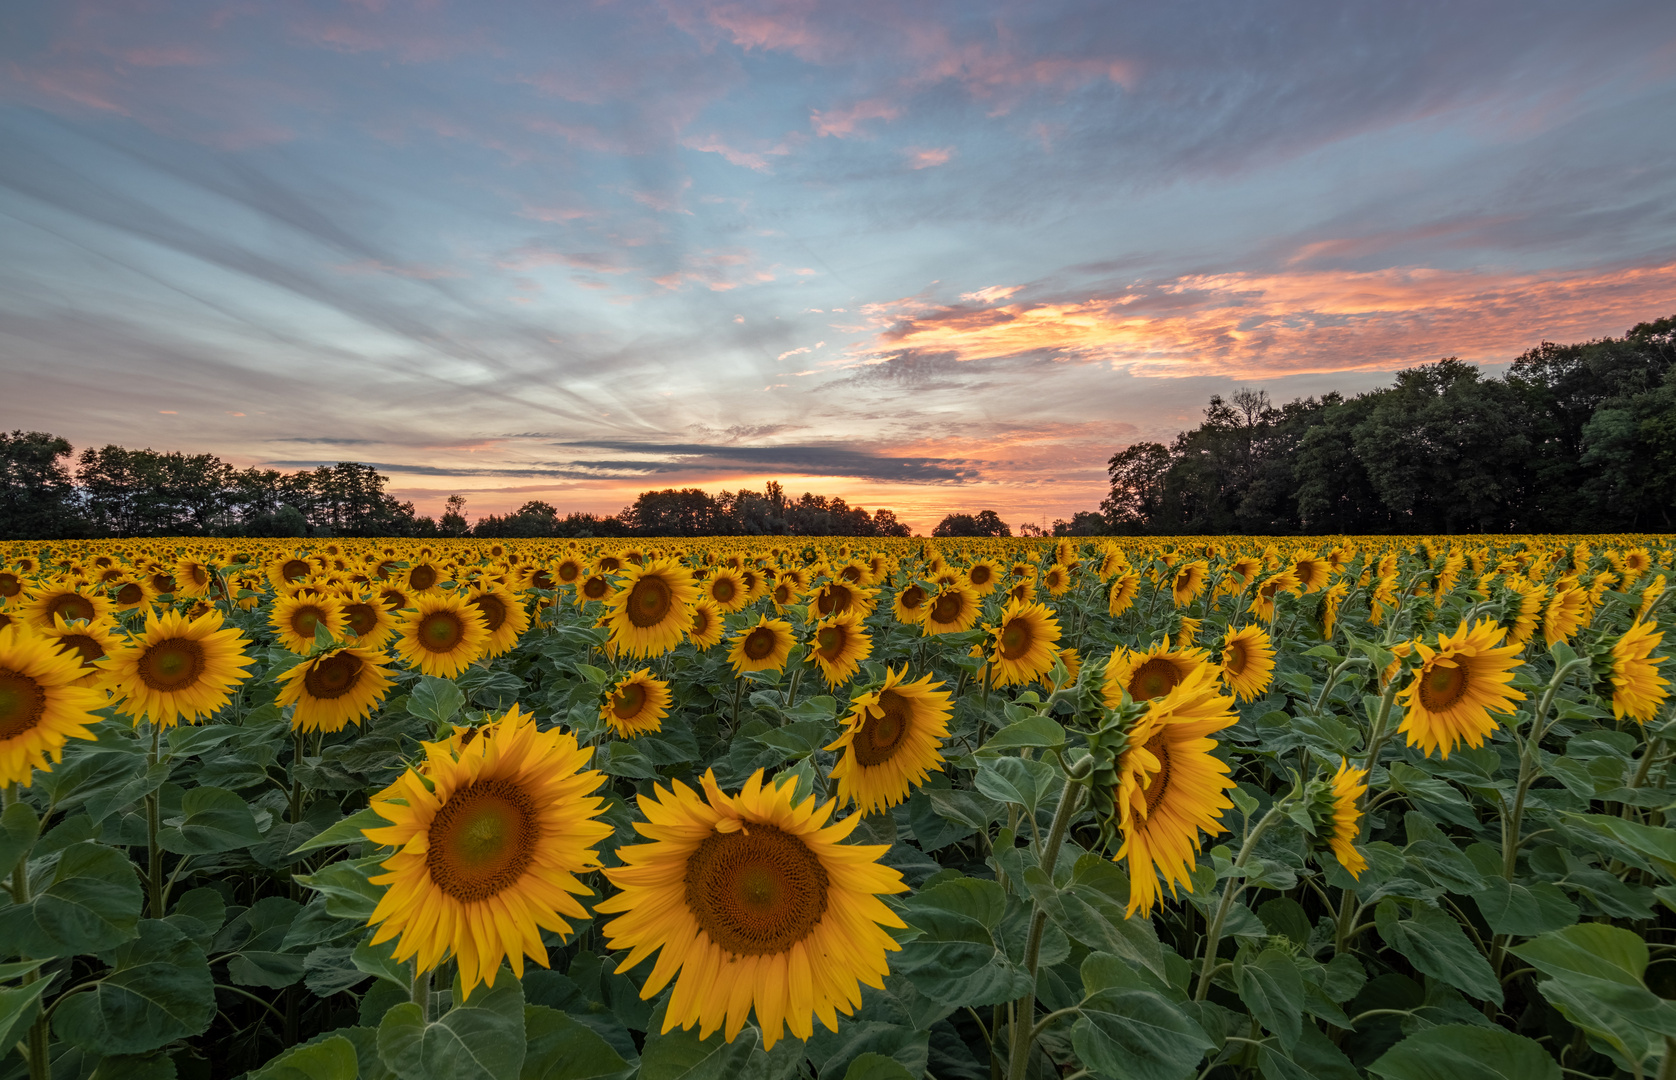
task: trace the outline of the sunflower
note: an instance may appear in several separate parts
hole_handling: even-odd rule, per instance
[[[951,695],[928,675],[913,683],[904,682],[907,665],[896,671],[889,671],[882,687],[856,697],[845,723],[845,730],[825,750],[843,752],[829,774],[836,783],[839,805],[855,804],[863,814],[880,813],[904,801],[944,760],[939,750],[952,712]]]
[[[36,629],[51,627],[55,619],[60,617],[67,621],[94,621],[109,613],[110,603],[90,588],[77,582],[62,578],[52,584],[31,590],[21,610],[22,617]]]
[[[1184,615],[1180,618],[1180,622],[1175,637],[1175,644],[1178,649],[1187,649],[1193,647],[1204,620],[1189,617]]]
[[[1518,600],[1509,620],[1510,640],[1523,645],[1529,641],[1538,626],[1545,596],[1545,590],[1541,585],[1533,584],[1521,578],[1509,577],[1505,583],[1512,597]]]
[[[52,627],[36,629],[35,633],[53,643],[59,651],[77,657],[81,665],[82,676],[75,685],[89,687],[99,684],[105,674],[97,662],[111,652],[122,647],[126,641],[113,620],[108,616],[93,620],[68,622],[61,616],[56,616]]]
[[[1056,616],[1045,605],[1012,600],[1003,610],[998,624],[984,627],[993,638],[988,659],[993,669],[993,686],[1000,687],[1031,683],[1052,669],[1061,632]]]
[[[1302,593],[1307,594],[1323,588],[1331,577],[1333,568],[1329,560],[1307,553],[1300,552],[1292,558],[1292,572],[1297,579]]]
[[[1275,616],[1275,596],[1281,592],[1290,592],[1296,594],[1301,589],[1301,585],[1294,571],[1288,568],[1270,576],[1259,585],[1248,608],[1248,612],[1252,614],[1262,621],[1272,622]]]
[[[1002,571],[1000,565],[992,559],[985,558],[974,561],[966,570],[966,579],[978,593],[980,597],[988,596],[1002,580]]]
[[[1251,584],[1262,569],[1262,562],[1258,558],[1250,556],[1242,556],[1234,559],[1227,566],[1228,578],[1225,578],[1224,587],[1227,592],[1237,592]]]
[[[184,597],[196,598],[208,595],[217,588],[216,581],[217,570],[214,563],[190,557],[184,557],[177,560],[173,568],[173,578],[178,584],[177,591]]]
[[[342,602],[338,597],[308,593],[301,593],[295,596],[278,596],[270,609],[270,622],[281,645],[293,653],[306,654],[314,648],[317,630],[323,626],[334,640],[343,636],[346,625]]]
[[[548,588],[558,585],[575,585],[586,576],[586,566],[580,558],[574,555],[567,555],[559,559],[547,573],[552,584]]]
[[[1589,622],[1589,599],[1587,591],[1562,581],[1544,610],[1542,626],[1545,641],[1549,648],[1561,641],[1569,640],[1578,630]]]
[[[355,644],[362,647],[380,649],[395,631],[396,619],[385,606],[377,594],[367,589],[346,588],[339,596],[344,620],[344,631],[355,635]]]
[[[1129,650],[1120,644],[1114,648],[1108,663],[1102,698],[1109,707],[1117,708],[1125,692],[1132,701],[1141,702],[1167,695],[1184,682],[1200,668],[1213,668],[1206,650],[1197,648],[1182,650],[1172,649],[1169,641],[1162,641],[1143,652]]]
[[[1413,645],[1422,662],[1411,683],[1398,694],[1405,704],[1405,714],[1398,730],[1407,735],[1408,744],[1428,755],[1436,748],[1445,760],[1457,745],[1480,746],[1497,725],[1491,713],[1510,713],[1526,695],[1510,686],[1522,647],[1516,643],[1501,647],[1506,631],[1487,619],[1469,628],[1464,621],[1452,636],[1439,635],[1436,649],[1416,640]]]
[[[484,656],[498,657],[512,650],[530,626],[529,616],[521,599],[503,584],[486,583],[472,586],[468,594],[468,603],[477,608],[482,617],[489,636],[484,649]]]
[[[276,591],[284,590],[288,585],[312,576],[316,571],[315,565],[298,554],[293,553],[271,562],[267,565],[267,576]]]
[[[1108,594],[1108,614],[1114,617],[1120,616],[1132,606],[1138,594],[1140,579],[1139,573],[1125,572],[1114,578]]]
[[[744,607],[750,601],[750,591],[738,573],[728,568],[720,568],[699,585],[706,597],[724,613],[731,613]]]
[[[706,651],[722,640],[724,629],[723,615],[714,603],[707,599],[700,599],[691,607],[692,623],[687,632],[688,640],[700,651]]]
[[[118,708],[126,715],[167,729],[181,722],[194,723],[220,709],[247,675],[246,668],[254,662],[242,652],[247,641],[236,627],[223,627],[222,615],[216,610],[190,621],[174,611],[149,612],[143,634],[121,649],[111,652],[98,663],[107,671],[106,684],[120,701]]]
[[[1036,588],[1033,581],[1018,581],[1006,590],[1006,594],[1010,600],[1015,600],[1026,603],[1034,602],[1036,597]]]
[[[387,657],[378,650],[360,646],[344,646],[326,650],[295,665],[280,676],[283,686],[276,700],[278,706],[294,705],[292,728],[302,732],[336,732],[344,730],[349,723],[361,724],[386,697],[392,684],[385,664]]]
[[[1048,677],[1043,680],[1049,684],[1050,691],[1055,691],[1069,687],[1075,684],[1079,677],[1082,665],[1079,650],[1073,647],[1068,647],[1058,650],[1057,660],[1064,666],[1066,674],[1062,681],[1055,683],[1051,682],[1051,668]]]
[[[1176,569],[1171,582],[1171,592],[1175,607],[1184,607],[1192,603],[1203,590],[1208,572],[1208,564],[1203,561],[1194,561]]]
[[[1057,562],[1049,566],[1042,575],[1041,580],[1042,587],[1046,588],[1050,595],[1056,597],[1064,595],[1071,588],[1071,573],[1069,567],[1061,563]]]
[[[1267,692],[1273,676],[1275,651],[1268,634],[1258,626],[1252,624],[1224,638],[1221,654],[1221,673],[1223,681],[1238,701],[1252,701]]]
[[[1177,883],[1192,892],[1191,874],[1200,846],[1199,831],[1214,836],[1222,832],[1221,813],[1233,805],[1224,792],[1236,785],[1229,777],[1230,767],[1212,754],[1218,743],[1208,735],[1236,723],[1232,699],[1221,695],[1213,669],[1203,664],[1160,700],[1152,701],[1129,733],[1127,746],[1116,762],[1118,785],[1115,799],[1123,843],[1113,859],[1127,859],[1131,885],[1126,914],[1148,916],[1160,897],[1159,878],[1175,894]]]
[[[1323,593],[1317,611],[1317,618],[1324,639],[1330,642],[1333,638],[1338,616],[1343,603],[1351,588],[1347,581],[1341,580],[1330,587]]]
[[[821,671],[828,686],[835,688],[843,684],[858,670],[860,661],[871,654],[871,640],[863,626],[861,612],[852,611],[819,620],[809,643],[809,658]]]
[[[1666,575],[1660,574],[1655,576],[1652,582],[1643,589],[1635,617],[1635,622],[1645,619],[1664,594],[1666,586]]]
[[[24,589],[24,579],[21,571],[14,568],[10,569],[0,568],[0,600],[8,600],[21,594]]]
[[[665,653],[679,645],[691,621],[690,606],[698,597],[698,590],[688,570],[676,560],[652,560],[642,566],[630,566],[622,572],[623,581],[610,600],[604,622],[611,630],[614,644],[630,657],[653,657]]]
[[[48,770],[62,758],[63,748],[69,739],[95,739],[89,728],[100,720],[92,711],[107,703],[104,692],[80,685],[85,677],[80,657],[74,651],[60,650],[55,640],[32,633],[19,623],[0,627],[0,786],[15,784],[30,786],[34,769]]]
[[[849,614],[853,612],[864,618],[872,612],[875,604],[875,591],[836,580],[827,583],[814,593],[813,606],[820,616]]]
[[[437,587],[445,578],[443,569],[425,558],[411,562],[405,574],[405,586],[413,593],[424,593]]]
[[[668,683],[653,676],[648,668],[625,674],[612,685],[600,710],[600,716],[620,739],[630,739],[646,734],[655,734],[661,730],[661,721],[666,715],[672,699]]]
[[[721,1028],[729,1041],[740,1033],[754,1007],[765,1050],[772,1048],[789,1025],[792,1038],[810,1038],[815,1018],[836,1032],[838,1011],[850,1016],[862,1002],[859,983],[882,989],[888,970],[887,953],[900,947],[885,929],[906,926],[877,896],[909,891],[899,872],[877,862],[889,847],[842,844],[863,818],[860,813],[826,826],[837,803],[794,802],[795,778],[785,776],[766,786],[759,769],[733,798],[722,793],[710,771],[703,778],[704,797],[678,781],[638,798],[647,823],[635,827],[651,841],[617,849],[625,865],[603,871],[622,891],[595,906],[598,912],[619,914],[603,928],[610,948],[630,950],[619,971],[660,953],[640,995],[652,999],[675,979],[662,1030],[700,1028],[701,1039]]]
[[[785,620],[771,619],[763,614],[757,624],[734,638],[728,657],[736,674],[752,671],[781,670],[788,660],[795,638],[791,624]]]
[[[611,827],[598,819],[605,803],[592,794],[606,778],[598,771],[585,768],[594,751],[579,748],[573,735],[556,728],[538,732],[530,716],[515,706],[500,719],[446,741],[424,744],[426,755],[420,770],[411,769],[371,800],[372,809],[392,824],[363,830],[369,841],[397,849],[371,883],[388,887],[368,922],[378,925],[373,945],[399,937],[394,954],[398,963],[414,958],[420,971],[433,970],[451,950],[457,963],[465,999],[478,984],[493,986],[503,956],[510,962],[514,976],[522,978],[524,955],[548,967],[541,929],[569,936],[571,919],[586,920],[589,914],[574,897],[593,894],[576,876],[597,869],[597,844],[611,834]]]
[[[928,609],[926,602],[928,595],[924,587],[915,582],[910,582],[894,594],[892,605],[893,614],[897,622],[906,625],[917,625],[926,619]]]
[[[940,587],[928,603],[926,616],[920,625],[927,636],[967,631],[972,628],[980,615],[980,601],[974,589],[962,581]]]
[[[1330,782],[1330,809],[1316,825],[1318,837],[1325,839],[1337,860],[1354,879],[1368,866],[1366,858],[1354,845],[1359,834],[1361,817],[1360,802],[1368,789],[1366,782],[1367,770],[1350,767],[1347,759],[1341,759],[1341,764]]]
[[[1662,633],[1655,632],[1655,624],[1648,622],[1636,622],[1611,646],[1611,688],[1614,718],[1621,720],[1627,717],[1643,724],[1651,721],[1668,696],[1668,681],[1658,673],[1664,658],[1653,658],[1650,653],[1662,643]]]
[[[596,571],[582,579],[577,588],[575,600],[578,606],[584,606],[589,602],[606,600],[611,594],[611,584],[608,577],[602,572]]]
[[[415,606],[404,614],[399,624],[394,649],[411,666],[430,676],[453,678],[479,658],[488,637],[481,611],[457,593],[436,591],[414,597]]]

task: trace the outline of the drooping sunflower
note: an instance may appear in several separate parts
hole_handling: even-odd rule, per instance
[[[914,682],[905,682],[907,664],[897,671],[889,671],[882,687],[856,697],[845,722],[845,729],[826,750],[843,752],[829,774],[836,783],[839,805],[855,804],[863,814],[882,812],[904,801],[944,761],[939,748],[948,734],[948,721],[952,712],[951,695],[929,674]]]
[[[34,770],[48,770],[62,758],[63,748],[70,738],[95,739],[89,728],[100,720],[92,711],[107,703],[104,692],[80,684],[84,678],[80,656],[73,651],[61,651],[53,639],[32,633],[23,625],[13,623],[0,628],[0,786],[15,784],[30,787]]]
[[[1134,603],[1139,591],[1140,574],[1132,572],[1124,572],[1114,578],[1108,594],[1108,614],[1114,617],[1123,615]]]
[[[604,927],[610,949],[629,949],[623,968],[633,967],[657,952],[658,958],[640,993],[643,1000],[656,996],[675,978],[662,1031],[698,1026],[702,1038],[721,1028],[727,1040],[737,1037],[754,1008],[765,1048],[772,1048],[788,1026],[794,1039],[811,1037],[815,1018],[836,1032],[838,1011],[850,1016],[861,1003],[860,983],[882,989],[888,952],[900,948],[884,928],[905,925],[877,896],[908,891],[898,872],[877,862],[888,847],[843,844],[863,817],[858,813],[826,826],[837,802],[818,807],[813,796],[794,804],[795,778],[783,777],[766,787],[759,769],[736,797],[723,794],[709,771],[703,778],[704,797],[678,781],[638,798],[647,823],[636,826],[651,842],[619,847],[624,866],[603,871],[622,891],[595,906],[599,913],[620,913]]]
[[[725,627],[722,613],[712,601],[700,598],[691,608],[692,623],[687,632],[688,640],[701,652],[706,651],[722,640]]]
[[[926,590],[916,582],[910,582],[894,594],[892,605],[893,614],[897,622],[906,625],[917,625],[925,619],[928,612]]]
[[[700,584],[704,595],[724,613],[731,613],[744,607],[750,601],[750,591],[736,571],[723,567],[716,570]]]
[[[1658,674],[1665,657],[1655,658],[1650,654],[1662,643],[1662,633],[1655,632],[1655,623],[1637,621],[1612,645],[1610,655],[1611,667],[1612,707],[1615,718],[1621,720],[1627,717],[1643,724],[1650,722],[1669,695],[1669,681]]]
[[[1508,619],[1510,640],[1523,645],[1529,641],[1539,624],[1545,596],[1545,588],[1519,577],[1509,577],[1506,583],[1509,593],[1516,601]]]
[[[281,645],[293,653],[306,654],[315,646],[317,629],[323,627],[335,640],[343,635],[346,624],[342,601],[335,596],[306,592],[291,596],[282,595],[276,598],[270,611],[270,622]]]
[[[737,635],[732,642],[728,657],[736,674],[751,671],[779,671],[783,668],[795,643],[795,636],[791,624],[785,620],[771,619],[763,614],[756,625]]]
[[[1272,622],[1275,615],[1275,597],[1282,592],[1297,593],[1301,591],[1301,585],[1294,571],[1288,568],[1266,578],[1257,588],[1247,611],[1262,621]]]
[[[1397,730],[1407,736],[1407,743],[1428,755],[1438,749],[1445,760],[1456,745],[1480,746],[1497,725],[1491,714],[1511,713],[1526,695],[1510,686],[1523,647],[1516,643],[1501,647],[1506,631],[1490,620],[1483,620],[1469,628],[1464,621],[1453,635],[1440,635],[1435,649],[1417,640],[1413,645],[1422,662],[1412,681],[1398,695],[1405,705],[1405,715]]]
[[[1366,782],[1367,770],[1350,767],[1348,759],[1341,759],[1341,763],[1330,784],[1331,809],[1317,825],[1317,837],[1326,841],[1337,860],[1353,878],[1359,878],[1360,873],[1368,867],[1367,859],[1354,845],[1359,835],[1361,815],[1360,803],[1368,788]]]
[[[860,662],[871,654],[871,640],[863,625],[863,615],[856,610],[819,620],[809,643],[809,658],[820,670],[828,686],[835,688],[846,682],[858,670]]]
[[[1261,696],[1267,691],[1273,676],[1275,651],[1268,634],[1256,625],[1249,625],[1225,638],[1221,652],[1221,674],[1224,682],[1238,701],[1251,701]]]
[[[420,770],[409,770],[370,801],[373,809],[392,824],[362,830],[370,841],[397,849],[371,883],[388,887],[368,922],[378,925],[373,944],[399,937],[394,956],[400,963],[414,957],[420,970],[433,970],[451,951],[458,965],[464,998],[480,983],[492,987],[503,956],[520,979],[526,955],[545,968],[549,960],[539,930],[569,935],[569,919],[584,920],[589,914],[574,897],[593,894],[577,877],[598,867],[596,845],[611,833],[611,827],[598,819],[604,800],[592,795],[606,777],[586,767],[594,751],[579,748],[573,735],[556,728],[538,732],[530,716],[515,706],[498,721],[442,742],[423,744],[427,753]]]
[[[1340,610],[1351,588],[1347,581],[1341,580],[1323,591],[1317,610],[1317,620],[1325,640],[1330,642],[1333,638]]]
[[[648,668],[624,674],[612,685],[599,715],[619,738],[630,739],[646,734],[654,734],[661,730],[661,720],[665,717],[672,698],[668,683],[653,676]]]
[[[1660,573],[1643,589],[1635,617],[1635,621],[1643,620],[1660,600],[1664,594],[1666,586],[1666,576]]]
[[[149,612],[143,633],[123,648],[107,654],[99,663],[108,673],[105,684],[119,700],[118,709],[137,721],[142,718],[166,729],[183,722],[193,724],[223,707],[254,662],[243,653],[246,640],[237,627],[224,627],[221,614],[214,610],[191,621],[174,611]]]
[[[1160,878],[1174,897],[1178,883],[1192,892],[1191,875],[1200,845],[1199,832],[1214,836],[1222,832],[1221,813],[1233,806],[1225,791],[1235,786],[1229,775],[1230,767],[1212,754],[1217,742],[1208,736],[1237,722],[1232,699],[1222,695],[1212,668],[1202,665],[1160,700],[1152,701],[1129,734],[1128,745],[1116,762],[1118,785],[1115,799],[1123,843],[1113,859],[1127,859],[1131,887],[1126,913],[1147,916],[1160,897]]]
[[[659,656],[678,646],[691,623],[690,606],[700,595],[689,570],[674,559],[651,560],[641,566],[630,565],[622,571],[622,582],[609,602],[604,624],[610,628],[614,644],[628,656],[642,658]]]
[[[959,632],[971,629],[978,619],[981,609],[981,602],[972,587],[963,581],[957,581],[938,589],[928,602],[926,618],[920,623],[923,633],[928,636]]]
[[[1003,610],[998,624],[984,627],[992,636],[988,658],[993,674],[993,685],[997,687],[1026,684],[1034,681],[1052,669],[1061,632],[1057,618],[1045,605],[1011,600]]]
[[[1161,641],[1145,651],[1130,650],[1120,644],[1114,648],[1108,663],[1103,689],[1104,702],[1110,707],[1116,708],[1125,692],[1133,701],[1140,702],[1167,695],[1201,668],[1213,669],[1208,652],[1202,648],[1174,649],[1169,641]]]
[[[488,636],[481,611],[456,592],[433,591],[413,597],[414,607],[406,611],[399,622],[394,647],[397,654],[411,666],[430,676],[452,679],[479,658]]]
[[[1171,582],[1171,591],[1174,604],[1177,608],[1187,606],[1193,602],[1204,589],[1208,572],[1208,564],[1201,560],[1190,562],[1175,569]]]
[[[109,613],[110,603],[85,584],[67,579],[60,580],[31,590],[21,612],[24,619],[35,628],[40,629],[52,626],[55,618],[61,617],[67,621],[94,621]]]
[[[1556,642],[1568,640],[1586,623],[1589,615],[1588,593],[1584,590],[1562,583],[1548,603],[1543,614],[1542,626],[1545,642],[1550,649]]]
[[[392,684],[386,664],[387,656],[379,650],[357,645],[328,649],[292,667],[280,676],[283,686],[275,702],[280,706],[293,705],[292,728],[302,732],[336,732],[344,730],[350,723],[361,724],[386,697]]]
[[[93,620],[68,622],[61,616],[56,616],[52,627],[38,628],[34,632],[52,642],[58,650],[79,658],[82,676],[74,685],[92,687],[102,682],[105,673],[98,665],[98,661],[111,652],[122,647],[126,641],[113,620],[108,616]]]
[[[484,583],[472,586],[468,594],[468,603],[477,608],[482,616],[488,636],[483,655],[496,658],[512,650],[529,627],[529,616],[521,598],[504,585],[496,583]]]

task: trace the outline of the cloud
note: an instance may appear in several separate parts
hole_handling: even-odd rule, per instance
[[[953,157],[955,152],[952,147],[934,148],[911,148],[904,149],[904,154],[908,157],[910,168],[916,170],[940,166],[946,164]]]
[[[859,129],[864,122],[872,120],[893,120],[902,114],[901,106],[883,98],[871,98],[828,111],[816,110],[811,111],[811,124],[817,136],[847,138],[866,134]]]

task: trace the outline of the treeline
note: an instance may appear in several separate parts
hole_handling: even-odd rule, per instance
[[[1243,390],[1229,398],[1212,397],[1200,427],[1179,434],[1170,445],[1138,442],[1109,461],[1111,491],[1099,509],[1056,524],[1056,532],[1178,534],[1569,532],[1668,531],[1676,528],[1676,316],[1634,326],[1625,336],[1569,345],[1544,343],[1517,358],[1503,377],[1485,377],[1477,367],[1452,358],[1397,373],[1394,386],[1347,398],[1335,393],[1274,406],[1265,393]]]
[[[244,537],[390,536],[503,538],[752,535],[908,536],[911,532],[888,508],[869,512],[840,498],[807,493],[793,499],[774,481],[763,491],[723,491],[713,495],[696,488],[644,492],[620,514],[560,513],[547,502],[530,501],[511,514],[482,516],[473,526],[466,517],[464,497],[452,495],[438,518],[416,514],[413,504],[385,492],[387,478],[368,465],[351,462],[294,472],[265,469],[236,469],[212,454],[167,453],[108,446],[75,452],[67,440],[44,432],[0,432],[0,540],[184,535]]]

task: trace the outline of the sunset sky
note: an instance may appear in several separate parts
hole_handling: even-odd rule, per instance
[[[217,453],[235,464],[296,468],[348,459],[374,463],[426,513],[457,491],[476,515],[543,498],[563,511],[614,512],[650,486],[760,487],[767,479],[894,510],[923,533],[946,511],[994,509],[1015,526],[1094,508],[1105,490],[1104,461],[1122,446],[1194,426],[1209,395],[1254,385],[1277,398],[1374,388],[1400,368],[1452,355],[1495,366],[1542,340],[1582,341],[1676,312],[1676,3],[1652,2],[1255,3],[613,2],[95,3],[25,0],[0,14],[0,428],[47,429],[74,442]]]

